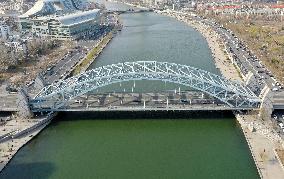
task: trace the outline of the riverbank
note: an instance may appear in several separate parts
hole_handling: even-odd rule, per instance
[[[54,114],[50,114],[45,116],[39,117],[32,119],[23,119],[20,117],[14,117],[9,121],[7,121],[4,125],[0,127],[0,161],[0,173],[10,161],[15,154],[28,142],[35,136],[39,133],[48,125],[52,118],[53,118]]]
[[[284,172],[283,168],[276,155],[275,150],[283,148],[283,142],[278,134],[274,131],[273,127],[268,124],[261,121],[257,116],[253,115],[246,115],[241,117],[237,117],[237,119],[240,124],[246,139],[260,176],[262,178],[269,179],[284,178]],[[233,59],[231,55],[227,50],[224,43],[218,33],[213,30],[210,26],[206,25],[200,21],[194,20],[194,15],[186,14],[173,11],[157,11],[157,12],[174,18],[187,24],[191,26],[202,34],[206,40],[210,49],[217,68],[220,69],[221,74],[225,77],[230,80],[236,80],[242,82],[245,78],[240,71],[234,64]],[[254,132],[250,131],[251,127],[255,130]]]
[[[151,118],[139,120],[128,120],[128,118],[116,120],[116,116],[107,120],[100,119],[100,117],[92,115],[88,119],[84,120],[77,116],[74,116],[68,113],[69,117],[59,115],[38,137],[27,144],[11,162],[0,177],[28,179],[29,178],[47,178],[51,179],[64,178],[88,178],[91,176],[94,178],[115,178],[119,179],[132,178],[172,178],[192,178],[196,179],[211,178],[225,179],[232,178],[259,179],[257,172],[250,157],[250,153],[247,149],[245,140],[243,136],[239,136],[240,130],[234,124],[233,118],[229,117],[225,119],[221,118],[212,120],[205,118],[198,120],[193,119],[189,120],[184,119],[176,120],[168,117],[159,119]]]
[[[267,126],[264,121],[258,120],[256,115],[236,115],[236,118],[239,123],[240,124],[246,139],[252,155],[259,173],[260,177],[264,179],[280,179],[284,178],[284,170],[281,162],[277,156],[275,152],[276,149],[282,149],[284,144],[280,136],[272,129]]]
[[[101,39],[97,45],[87,54],[85,58],[84,58],[73,68],[72,68],[71,72],[71,76],[77,75],[87,70],[89,66],[90,66],[103,50],[111,40],[112,40],[114,31],[111,31]]]
[[[42,130],[47,126],[53,117],[53,115],[47,115],[49,116],[44,116],[32,119],[23,119],[19,116],[13,118],[4,125],[0,127],[0,149],[1,153],[0,160],[0,173],[3,169],[9,162],[16,153],[28,142]],[[75,75],[87,70],[89,66],[103,50],[111,40],[113,36],[114,31],[111,31],[101,39],[99,43],[75,66],[70,71],[70,75]]]
[[[175,11],[156,11],[156,12],[167,16],[172,17],[187,24],[195,29],[202,34],[204,38],[205,38],[212,53],[212,56],[214,60],[216,66],[220,71],[223,76],[230,80],[235,80],[240,82],[244,80],[242,78],[240,74],[240,73],[233,63],[232,56],[228,53],[223,41],[221,39],[218,34],[207,25],[206,25],[201,22],[192,19],[185,15]]]

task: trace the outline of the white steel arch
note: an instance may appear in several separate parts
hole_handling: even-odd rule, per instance
[[[186,65],[182,65],[174,63],[151,61],[138,61],[136,62],[127,62],[109,65],[96,68],[76,76],[52,84],[43,88],[31,101],[34,109],[46,108],[57,109],[65,105],[70,100],[76,97],[84,94],[88,92],[107,85],[120,82],[134,80],[157,80],[171,82],[187,86],[206,93],[216,98],[230,106],[232,108],[244,108],[242,109],[256,108],[259,106],[260,100],[249,88],[237,82],[233,82],[215,74]]]

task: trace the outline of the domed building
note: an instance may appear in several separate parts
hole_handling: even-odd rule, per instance
[[[53,38],[65,40],[66,39],[77,39],[91,35],[93,35],[100,30],[100,19],[103,13],[100,9],[96,9],[85,11],[84,8],[84,3],[80,0],[40,0],[35,3],[35,5],[25,13],[20,16],[19,15],[20,27],[23,33],[28,32],[32,32],[33,36],[42,37]]]

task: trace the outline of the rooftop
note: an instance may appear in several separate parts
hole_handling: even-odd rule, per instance
[[[85,11],[79,11],[75,13],[63,16],[58,17],[58,20],[63,24],[68,26],[71,25],[83,22],[92,20],[96,18],[100,11],[100,9],[93,9],[95,10]]]
[[[62,15],[50,15],[37,17],[32,20],[42,20],[55,19],[61,22],[63,25],[68,26],[69,26],[82,23],[85,22],[95,19],[97,17],[101,10],[99,9],[92,9],[94,10],[84,11],[75,11],[74,13]]]
[[[74,0],[38,0],[31,9],[30,9],[25,13],[18,17],[20,17],[25,18],[37,15],[42,15],[55,13],[55,12],[63,10],[76,10],[77,8],[74,3]],[[81,0],[77,0],[78,2]]]

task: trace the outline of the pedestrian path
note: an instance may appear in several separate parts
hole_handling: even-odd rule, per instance
[[[253,157],[261,178],[266,179],[284,179],[284,171],[281,165],[276,156],[275,151],[276,148],[282,148],[283,141],[277,133],[267,127],[263,124],[262,124],[260,120],[256,120],[255,116],[249,115],[243,115],[241,116],[237,115],[237,119],[241,125]]]

